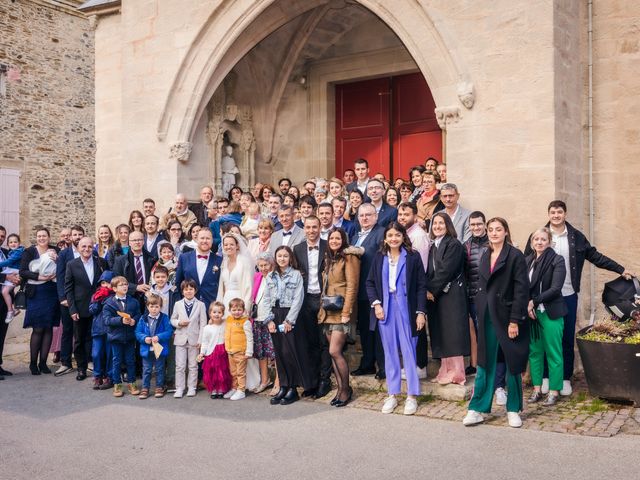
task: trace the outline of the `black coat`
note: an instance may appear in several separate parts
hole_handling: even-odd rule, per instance
[[[307,251],[308,253],[308,245],[306,240],[294,246],[293,251],[300,271],[303,279],[303,288],[306,295],[308,287],[308,282],[309,268]],[[319,242],[318,272],[317,272],[320,289],[322,291],[323,286],[322,277],[322,273],[324,269],[324,263],[327,244],[326,240],[320,239]]]
[[[135,260],[133,252],[129,250],[128,254],[117,257],[113,266],[113,272],[114,276],[124,276],[129,283],[128,295],[136,296],[136,288],[138,285],[136,277],[135,264]],[[151,284],[150,272],[154,264],[154,259],[147,253],[143,251],[143,266],[145,275],[146,283]]]
[[[427,290],[434,295],[435,301],[427,301],[428,322],[432,353],[434,358],[445,358],[470,354],[470,336],[466,284],[464,273],[466,258],[463,245],[457,240],[450,236],[445,236],[438,247],[433,243],[430,250],[427,272]]]
[[[412,336],[418,336],[416,321],[418,311],[425,313],[426,307],[426,294],[427,286],[423,263],[420,254],[415,251],[407,252],[405,265],[406,281],[404,288],[408,303],[408,309],[411,326]],[[386,312],[387,307],[384,303],[383,281],[382,276],[384,256],[380,251],[374,257],[365,285],[368,296],[369,304],[379,300]]]
[[[99,279],[103,272],[107,268],[107,264],[105,260],[96,256],[92,257],[94,271],[93,280],[94,281],[90,282],[83,265],[82,258],[77,258],[71,261],[66,265],[65,280],[64,287],[66,300],[67,300],[70,314],[77,314],[83,318],[90,318],[89,306],[91,302],[91,298],[99,285]]]
[[[384,233],[384,228],[378,225],[374,225],[362,244],[361,246],[365,249],[364,253],[361,257],[360,272],[360,279],[358,291],[358,301],[366,302],[368,299],[366,284],[370,269],[377,252],[379,252]],[[358,235],[354,234],[350,240],[350,244],[355,246],[358,240]]]
[[[488,246],[488,238],[486,234],[481,237],[472,236],[464,242],[466,257],[465,274],[467,282],[468,295],[470,299],[474,298],[477,292],[479,277],[479,264],[482,257]]]
[[[572,286],[575,292],[579,294],[581,283],[581,276],[585,260],[587,260],[597,267],[603,269],[611,271],[620,275],[625,271],[624,267],[598,251],[595,247],[590,244],[585,235],[570,224],[566,222],[567,231],[569,243],[569,252],[570,260],[569,264]],[[525,249],[525,255],[530,255],[533,251],[531,247],[531,236],[530,236]],[[550,223],[547,223],[546,227],[550,228]]]
[[[478,318],[478,365],[486,369],[486,346],[484,322],[485,314],[489,315],[491,321],[510,372],[514,375],[524,372],[527,366],[529,350],[529,322],[527,312],[529,297],[529,282],[525,257],[518,249],[508,244],[505,244],[496,262],[492,273],[490,264],[491,250],[487,250],[480,261],[480,278],[478,290],[475,300]],[[517,323],[519,328],[519,335],[514,339],[508,338],[508,326],[510,322]]]
[[[527,257],[527,265],[529,273],[533,267],[533,272],[530,278],[530,298],[533,302],[536,309],[542,303],[546,312],[550,319],[560,319],[568,313],[567,305],[562,295],[562,289],[566,275],[566,268],[564,258],[560,255],[556,254],[550,246],[543,253],[536,261],[535,253]]]

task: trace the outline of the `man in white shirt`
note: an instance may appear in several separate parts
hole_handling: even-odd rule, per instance
[[[354,163],[354,169],[356,180],[351,183],[347,185],[347,192],[351,192],[356,189],[360,190],[364,197],[365,197],[364,201],[367,202],[368,201],[367,192],[367,188],[369,181],[369,168],[368,161],[363,158],[359,158]]]
[[[357,227],[356,223],[348,220],[344,220],[344,214],[346,209],[347,203],[346,198],[339,196],[332,198],[331,204],[333,208],[333,226],[338,228],[342,228],[346,233],[349,239],[353,234],[357,232]]]
[[[145,232],[144,239],[144,251],[148,253],[153,258],[156,260],[159,258],[158,245],[162,239],[162,237],[158,231],[159,218],[154,215],[145,216],[144,223],[144,228]]]
[[[304,231],[294,223],[294,217],[293,208],[287,204],[280,207],[278,214],[278,220],[282,228],[272,234],[269,246],[270,254],[275,257],[275,250],[282,245],[288,246],[292,249],[298,244],[304,241]]]
[[[457,234],[457,239],[463,244],[471,235],[469,228],[469,216],[471,212],[459,204],[460,194],[456,185],[452,183],[447,183],[441,186],[440,198],[445,207],[445,211],[451,219]]]
[[[329,230],[333,227],[333,207],[330,203],[326,202],[319,205],[317,209],[317,215],[319,219],[320,223],[320,238],[326,241],[328,237]]]

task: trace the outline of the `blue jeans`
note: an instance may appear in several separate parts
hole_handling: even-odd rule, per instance
[[[155,355],[151,351],[147,357],[142,357],[142,366],[143,370],[142,377],[142,384],[143,388],[150,389],[151,377],[155,365],[156,379],[156,388],[164,387],[165,383],[165,363],[166,357],[162,356],[156,359]]]
[[[494,388],[506,388],[506,365],[502,351],[498,347],[498,353],[497,362],[495,366]],[[477,310],[474,302],[470,300],[469,303],[469,314],[474,324],[475,329],[477,334],[478,329]]]
[[[112,368],[112,358],[111,345],[107,338],[106,334],[101,335],[92,336],[92,355],[94,375],[95,378],[105,378],[110,375]]]
[[[112,383],[117,384],[122,383],[121,376],[121,366],[123,362],[126,364],[128,384],[135,382],[136,374],[135,353],[136,347],[136,341],[125,343],[111,343],[112,359]]]

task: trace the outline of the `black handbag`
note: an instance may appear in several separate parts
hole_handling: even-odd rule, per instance
[[[321,302],[321,307],[326,311],[330,312],[341,311],[344,306],[344,296],[340,295],[334,295],[330,296],[326,295],[326,291],[328,282],[328,278],[329,274],[327,274],[324,285]],[[334,268],[332,264],[331,269]]]
[[[15,293],[13,303],[15,308],[19,310],[26,310],[27,296],[22,286],[21,286],[19,290]]]

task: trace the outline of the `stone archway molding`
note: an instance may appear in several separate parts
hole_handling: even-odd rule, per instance
[[[328,0],[222,0],[207,19],[189,48],[168,93],[157,127],[157,136],[160,141],[170,140],[170,148],[180,144],[181,154],[188,150],[182,146],[190,144],[198,121],[214,92],[234,66],[250,50],[268,35],[293,19],[312,9],[327,4]],[[467,71],[457,57],[455,41],[447,35],[446,28],[435,13],[421,2],[413,0],[354,0],[377,16],[394,31],[407,49],[428,83],[438,107],[458,106],[459,84],[472,84]]]

